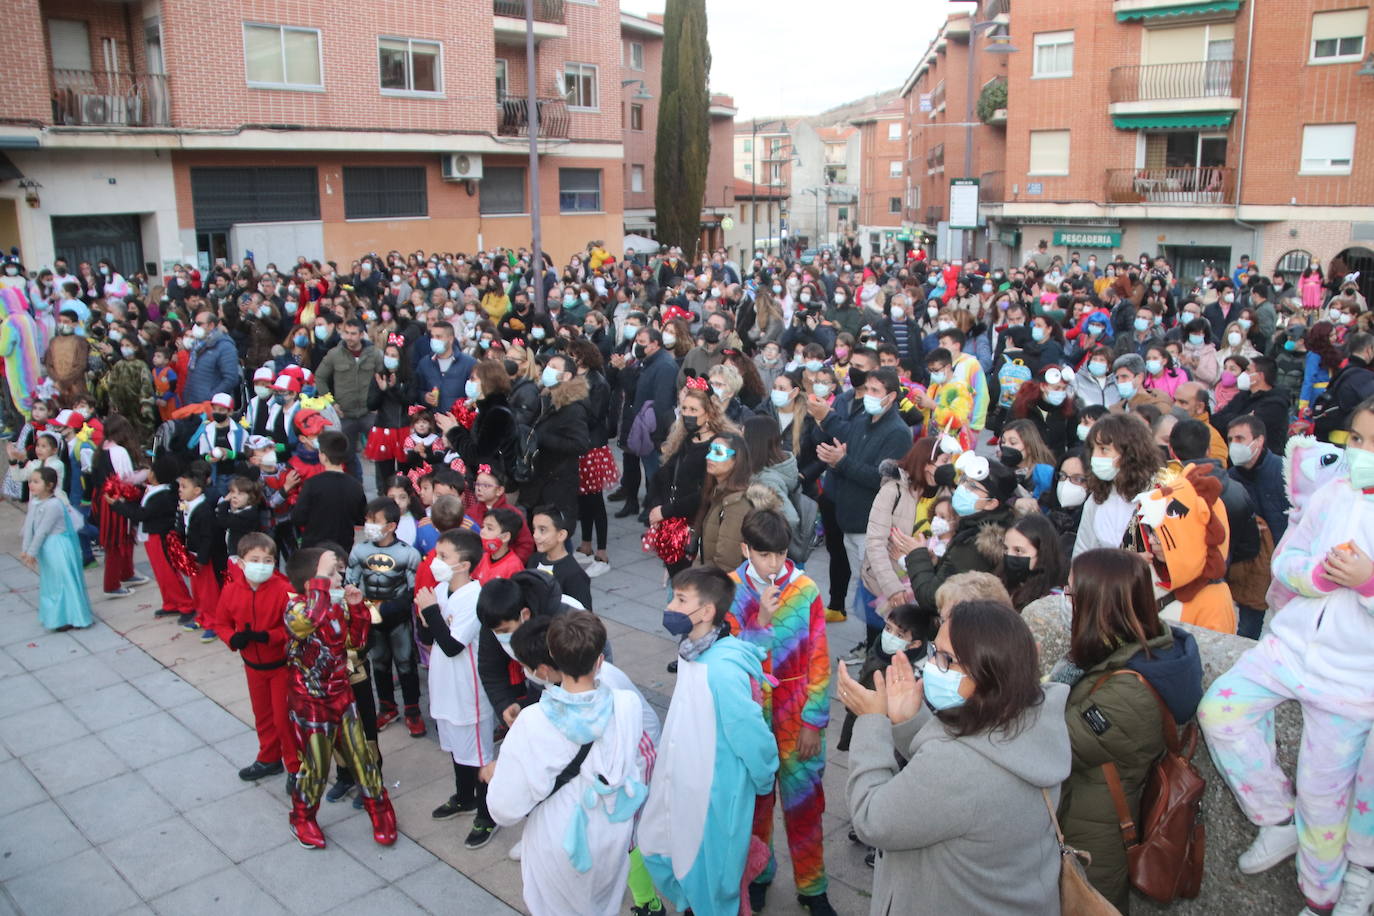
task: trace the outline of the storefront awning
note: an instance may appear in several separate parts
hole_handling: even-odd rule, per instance
[[[1119,115],[1112,115],[1113,125],[1121,130],[1185,128],[1224,128],[1229,127],[1235,112],[1203,113]]]
[[[1205,2],[1180,3],[1176,5],[1136,9],[1125,9],[1116,11],[1116,19],[1123,22],[1137,19],[1141,20],[1159,18],[1186,16],[1219,12],[1233,12],[1239,10],[1241,0],[1209,0]]]

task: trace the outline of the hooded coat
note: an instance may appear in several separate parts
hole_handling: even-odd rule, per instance
[[[576,519],[579,483],[578,459],[590,449],[590,427],[589,388],[584,377],[576,376],[555,386],[545,395],[542,413],[533,424],[538,450],[534,463],[533,479],[520,488],[520,503],[528,512],[539,505],[552,504],[558,507],[570,524]]]
[[[1047,789],[1052,803],[1071,768],[1070,741],[1063,714],[1068,691],[1062,684],[1046,684],[1043,703],[1026,711],[1015,734],[996,732],[956,737],[926,709],[909,721],[894,727],[884,715],[863,715],[857,719],[852,738],[847,796],[855,832],[862,841],[877,848],[871,916],[959,913],[963,916],[1002,916],[1009,913],[1059,916],[1060,856],[1042,791]],[[904,768],[897,767],[896,752],[910,760]]]
[[[906,557],[906,566],[916,603],[926,608],[935,608],[935,593],[946,580],[956,574],[973,571],[995,573],[1004,553],[1003,536],[1013,521],[1013,514],[1009,506],[1000,505],[994,509],[977,513],[961,519],[939,564],[935,565],[927,548],[923,547],[913,551]]]
[[[698,526],[701,536],[701,553],[698,565],[713,566],[727,573],[732,572],[743,563],[742,546],[742,523],[752,509],[772,509],[780,511],[781,500],[771,488],[761,483],[752,483],[744,490],[714,495],[711,501],[703,507],[701,520]]]

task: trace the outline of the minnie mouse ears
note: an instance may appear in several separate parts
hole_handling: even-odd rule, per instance
[[[1062,382],[1067,384],[1071,384],[1074,378],[1074,372],[1069,367],[1051,367],[1044,372],[1044,381],[1048,384],[1054,385]]]
[[[972,480],[981,482],[987,479],[990,471],[990,466],[987,458],[978,455],[970,451],[966,451],[956,459],[954,465],[957,472]]]

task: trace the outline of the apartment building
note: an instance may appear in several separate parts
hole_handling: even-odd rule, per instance
[[[878,252],[899,248],[913,240],[912,233],[903,226],[904,201],[908,178],[908,123],[903,102],[897,98],[850,121],[859,131],[860,172],[857,191],[857,239],[867,252]]]
[[[0,148],[12,167],[0,184],[0,244],[21,244],[27,264],[110,255],[122,271],[165,272],[174,261],[236,259],[252,251],[259,263],[302,255],[347,260],[366,250],[460,250],[530,243],[529,130],[538,118],[539,198],[544,248],[560,260],[595,238],[619,245],[625,192],[620,9],[613,0],[534,0],[537,113],[528,109],[523,0],[408,0],[400,5],[369,0],[346,11],[321,2],[175,0],[85,3],[74,0],[19,0],[11,5],[0,49],[27,65],[14,73],[0,107]]]
[[[1209,263],[1231,264],[1248,253],[1267,269],[1299,270],[1314,261],[1343,270],[1361,270],[1364,283],[1374,280],[1374,159],[1359,152],[1361,133],[1374,123],[1374,58],[1369,57],[1370,8],[1360,0],[1287,0],[1277,4],[1246,0],[1118,0],[1086,5],[1061,1],[1012,4],[1007,0],[983,0],[974,14],[952,16],[908,82],[920,109],[925,91],[938,95],[941,67],[946,98],[955,85],[972,83],[997,102],[996,68],[1005,63],[1004,110],[977,104],[973,167],[965,170],[945,139],[944,181],[923,185],[925,229],[947,220],[948,179],[966,175],[982,179],[981,226],[975,238],[976,253],[1019,261],[1042,237],[1058,253],[1093,248],[1102,256],[1163,253],[1190,276]],[[914,130],[913,157],[940,161],[938,136],[932,130]],[[1000,130],[1006,136],[1000,157],[982,145]],[[972,47],[972,80],[966,65]]]
[[[621,12],[622,69],[620,81],[624,146],[624,233],[656,237],[654,185],[658,108],[661,92],[661,68],[663,52],[662,16],[654,13],[647,18]],[[733,210],[733,154],[735,105],[732,97],[725,95],[710,96],[711,151],[703,197],[702,223],[699,244],[704,251],[727,244],[722,222]]]
[[[859,129],[827,113],[798,120],[792,126],[791,138],[796,157],[791,170],[791,194],[794,202],[788,225],[795,242],[804,249],[825,246],[835,246],[857,230],[858,181],[861,169]]]

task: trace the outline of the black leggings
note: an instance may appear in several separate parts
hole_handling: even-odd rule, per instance
[[[479,779],[479,767],[454,763],[455,793],[460,804],[464,804],[476,800],[477,808],[473,824],[488,826],[494,825],[487,806],[487,793],[488,785]]]
[[[591,542],[594,528],[596,540],[595,549],[600,552],[606,550],[608,537],[608,520],[604,497],[601,491],[589,494],[578,494],[578,512],[581,523],[582,541]]]
[[[386,480],[397,473],[397,462],[393,459],[385,459],[374,463],[375,483],[378,496],[385,496],[386,484]]]
[[[825,545],[829,556],[829,576],[831,600],[827,606],[831,608],[845,609],[847,595],[851,577],[851,570],[844,542],[844,537],[836,519],[834,503],[823,492],[818,499],[819,513],[823,524]]]

